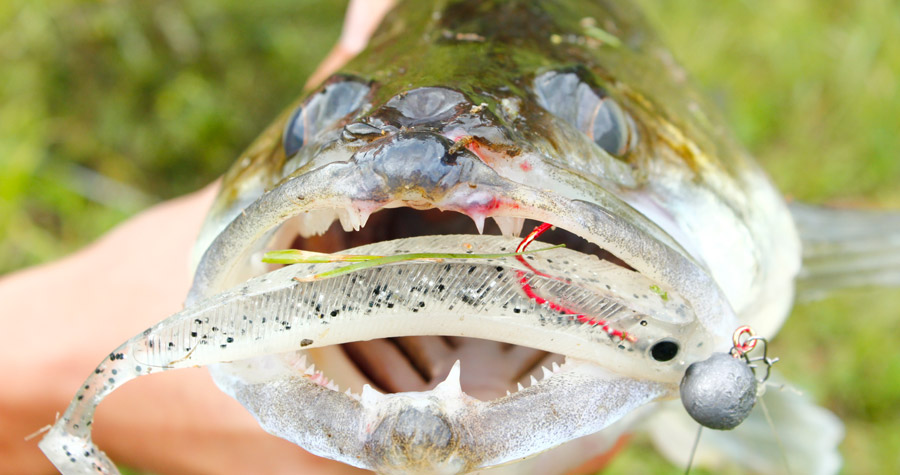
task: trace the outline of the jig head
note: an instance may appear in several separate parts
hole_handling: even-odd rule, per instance
[[[708,359],[691,364],[687,369],[680,385],[681,400],[689,415],[696,421],[703,426],[719,430],[730,430],[741,424],[750,413],[756,402],[759,385],[765,383],[769,377],[771,368],[779,359],[767,357],[767,340],[756,335],[750,326],[741,326],[733,333],[733,346],[729,353],[714,353]],[[761,379],[756,378],[755,370],[757,361],[762,361],[765,366],[765,374]],[[747,354],[756,347],[758,342],[763,343],[763,355],[752,358]]]

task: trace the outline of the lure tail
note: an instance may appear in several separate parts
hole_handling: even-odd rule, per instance
[[[790,208],[801,236],[803,248],[803,263],[797,284],[797,299],[801,301],[819,300],[833,291],[845,288],[873,286],[900,286],[900,211],[869,211],[826,208],[794,203]]]

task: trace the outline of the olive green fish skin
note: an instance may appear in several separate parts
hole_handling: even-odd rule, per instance
[[[716,116],[703,104],[703,100],[686,82],[686,75],[635,12],[611,2],[573,2],[458,1],[452,2],[406,2],[394,9],[369,44],[369,48],[344,68],[343,72],[373,81],[376,88],[370,101],[377,105],[404,91],[427,86],[443,86],[461,91],[476,104],[485,103],[502,120],[506,114],[497,113],[502,96],[529,97],[532,80],[537,72],[581,66],[590,73],[589,79],[641,115],[638,123],[650,141],[671,144],[677,155],[693,170],[717,173],[724,169],[733,177],[755,167],[720,128],[714,127],[709,118]],[[236,184],[244,175],[265,167],[274,177],[286,160],[281,145],[281,135],[292,105],[243,155],[251,160],[237,163],[226,178],[224,200],[234,199],[240,187]],[[531,100],[521,114],[529,119],[505,126],[515,126],[521,141],[543,140],[556,127]],[[645,151],[653,145],[642,142],[642,147],[625,158],[638,173],[650,165],[644,162],[655,157]],[[590,36],[585,17],[623,42],[612,46]],[[672,127],[682,132],[681,143],[666,129]]]

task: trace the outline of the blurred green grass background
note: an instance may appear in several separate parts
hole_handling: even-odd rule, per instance
[[[140,1],[10,0],[0,4],[0,273],[51,260],[77,249],[136,212],[152,204],[196,189],[217,177],[270,119],[299,94],[305,79],[336,39],[346,2],[299,0]],[[638,0],[657,29],[701,87],[718,103],[736,134],[761,162],[786,195],[812,202],[900,208],[900,3],[887,0],[684,2]],[[842,447],[846,473],[900,473],[900,353],[893,346],[900,335],[900,290],[859,290],[846,292],[825,301],[799,306],[775,342],[773,353],[782,357],[781,372],[842,418],[849,432]],[[638,439],[612,464],[612,473],[680,473]]]

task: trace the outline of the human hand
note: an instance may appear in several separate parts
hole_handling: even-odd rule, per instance
[[[50,473],[53,468],[37,447],[37,438],[25,442],[26,436],[54,420],[54,415],[63,410],[87,374],[117,345],[179,309],[189,287],[188,256],[205,213],[213,200],[215,185],[196,193],[156,206],[127,221],[85,249],[62,260],[6,276],[0,282],[0,301],[4,310],[0,316],[5,335],[19,335],[0,345],[0,356],[8,363],[0,368],[0,380],[5,382],[0,398],[0,473]],[[111,395],[98,410],[92,437],[119,464],[160,473],[295,473],[299,467],[306,473],[352,473],[352,468],[311,455],[291,443],[266,434],[239,404],[217,389],[205,369],[191,369],[158,374],[133,381]]]

